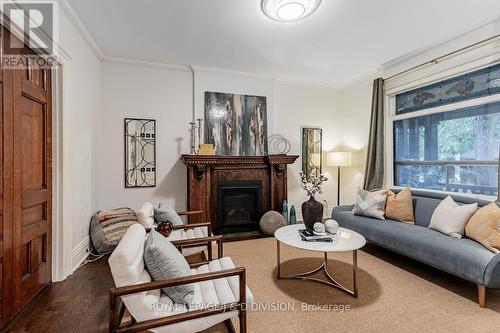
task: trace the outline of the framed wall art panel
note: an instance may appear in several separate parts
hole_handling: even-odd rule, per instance
[[[125,153],[125,188],[156,187],[156,125],[155,120],[149,119],[141,119],[125,118],[124,123]]]

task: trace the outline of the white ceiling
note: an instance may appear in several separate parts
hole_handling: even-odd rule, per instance
[[[259,0],[68,0],[85,27],[105,56],[184,65],[192,65],[258,74],[283,80],[322,85],[341,86],[365,75],[375,72],[380,65],[415,50],[424,48],[472,29],[498,17],[500,13],[500,0],[323,0],[317,11],[305,20],[292,23],[282,23],[271,20],[262,13]]]

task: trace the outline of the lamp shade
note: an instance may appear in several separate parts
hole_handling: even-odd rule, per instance
[[[327,153],[327,165],[330,166],[351,166],[352,164],[351,152],[330,152],[332,153]]]

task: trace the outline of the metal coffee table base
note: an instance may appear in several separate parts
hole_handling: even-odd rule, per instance
[[[324,256],[322,264],[318,267],[313,270],[307,272],[283,276],[281,273],[280,246],[280,241],[277,241],[277,275],[278,279],[291,279],[308,280],[317,282],[331,286],[339,289],[343,291],[356,298],[358,297],[357,282],[357,250],[353,250],[353,290],[351,290],[341,284],[332,277],[328,271],[328,253],[324,251]],[[322,270],[327,280],[311,277],[309,276]]]

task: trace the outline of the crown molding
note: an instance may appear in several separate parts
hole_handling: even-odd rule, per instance
[[[467,38],[468,36],[475,40],[481,40],[491,36],[492,34],[489,28],[496,25],[500,25],[500,19],[498,15],[495,15],[484,21],[480,25],[466,29],[465,29],[458,33],[443,39],[437,42],[415,50],[393,59],[382,64],[378,70],[380,72],[388,73],[389,72],[395,72],[402,67],[407,67],[408,63],[419,57],[435,58],[441,54],[437,54],[432,57],[431,53],[443,53],[439,50],[451,44],[451,48],[456,49],[459,47],[453,47],[453,43],[463,44],[463,40]]]
[[[332,90],[336,91],[340,90],[341,86],[325,84],[319,84],[312,82],[306,82],[294,81],[263,75],[240,71],[236,71],[218,68],[190,65],[175,64],[164,62],[145,61],[136,59],[104,56],[102,60],[105,63],[112,63],[128,65],[163,69],[183,72],[206,73],[224,75],[243,76],[251,78],[273,81],[273,82],[318,89]]]
[[[191,69],[189,65],[184,65],[174,64],[163,62],[156,62],[140,60],[127,58],[113,57],[108,57],[106,56],[101,60],[105,63],[112,63],[128,65],[135,66],[155,68],[184,72],[191,72]]]
[[[98,59],[102,61],[105,58],[103,53],[91,35],[82,22],[74,9],[67,0],[58,0],[62,10],[64,11],[70,21],[88,45]]]

